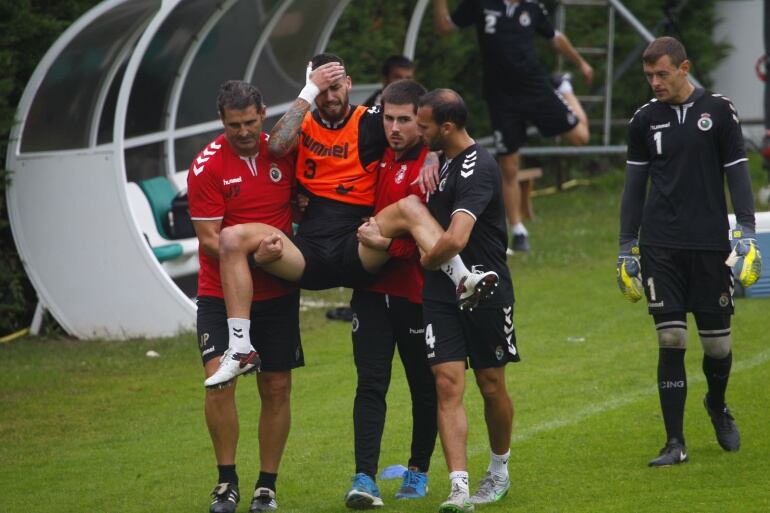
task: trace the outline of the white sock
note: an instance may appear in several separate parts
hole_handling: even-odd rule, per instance
[[[508,478],[508,469],[507,465],[510,455],[510,449],[505,454],[501,455],[497,455],[492,451],[490,451],[490,462],[488,468],[488,472],[504,478]]]
[[[464,277],[470,274],[470,272],[459,255],[456,255],[448,261],[440,266],[440,268],[454,283],[455,287],[459,286],[460,280]]]
[[[227,318],[229,338],[228,337],[229,346],[239,353],[249,353],[252,349],[249,332],[250,328],[250,319],[232,318]]]
[[[523,223],[519,222],[515,224],[511,227],[512,236],[513,235],[523,235],[527,236],[528,232],[526,228]]]
[[[449,477],[451,484],[452,489],[456,486],[465,491],[469,493],[469,477],[467,471],[454,471],[449,473]]]

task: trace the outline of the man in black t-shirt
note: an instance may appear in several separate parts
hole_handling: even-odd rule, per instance
[[[535,34],[550,40],[554,50],[574,62],[589,84],[593,76],[593,70],[574,48],[567,37],[554,29],[542,4],[529,0],[462,0],[450,16],[446,0],[434,0],[434,19],[439,33],[446,34],[463,27],[475,26],[482,57],[483,93],[489,108],[499,163],[503,173],[503,186],[507,217],[512,229],[512,250],[517,251],[529,251],[527,231],[521,222],[520,205],[520,194],[517,175],[520,164],[518,150],[526,141],[526,122],[533,123],[544,136],[563,136],[571,145],[582,145],[588,143],[589,133],[587,118],[568,81],[561,83],[555,91],[535,52]]]
[[[631,301],[640,300],[642,285],[656,326],[659,345],[658,386],[667,442],[658,456],[649,462],[649,466],[667,466],[688,461],[683,430],[683,418],[687,387],[684,359],[687,342],[686,312],[693,312],[704,351],[703,369],[709,387],[704,404],[713,424],[719,444],[725,451],[737,451],[741,445],[739,431],[725,402],[725,393],[732,363],[730,320],[734,307],[732,294],[735,280],[728,265],[738,262],[735,273],[745,287],[755,283],[761,269],[761,260],[754,237],[755,220],[750,180],[740,124],[735,108],[728,98],[693,86],[688,80],[689,63],[683,46],[675,38],[661,37],[652,42],[643,53],[644,72],[656,97],[636,111],[630,122],[626,179],[621,206],[620,255],[618,262],[618,283],[624,295]],[[738,224],[733,234],[736,249],[730,254],[729,230],[724,185],[726,176]]]
[[[421,134],[431,150],[442,150],[445,159],[441,168],[439,188],[428,198],[428,209],[441,227],[441,235],[432,245],[425,247],[421,262],[426,269],[423,307],[427,356],[436,380],[440,433],[451,481],[451,494],[440,507],[439,512],[473,511],[474,503],[496,502],[504,497],[510,485],[507,467],[514,407],[506,389],[505,364],[519,360],[513,323],[513,288],[506,262],[506,231],[500,172],[493,158],[466,133],[465,126],[467,111],[461,97],[452,90],[438,89],[420,98],[417,117]],[[492,459],[486,476],[473,496],[469,494],[466,450],[467,420],[462,401],[467,360],[473,370],[484,401],[492,455]],[[498,286],[494,295],[488,296],[472,310],[457,310],[455,286],[442,264],[459,253],[462,260],[497,274]],[[396,213],[417,208],[416,202],[407,198],[379,212],[377,220],[384,237],[398,235],[398,230],[389,231]],[[416,222],[406,223],[420,244],[420,233]]]

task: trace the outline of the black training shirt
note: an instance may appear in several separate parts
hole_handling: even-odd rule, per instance
[[[628,165],[648,167],[651,184],[644,207],[639,238],[640,244],[687,249],[712,250],[729,250],[727,213],[724,180],[731,167],[747,160],[738,116],[732,102],[724,96],[697,88],[683,104],[671,104],[653,100],[638,109],[629,124]]]
[[[477,144],[473,144],[450,161],[442,161],[439,188],[429,196],[428,207],[431,213],[445,230],[450,226],[452,214],[461,215],[469,214],[476,220],[467,244],[459,255],[467,267],[478,266],[484,271],[495,271],[500,279],[498,288],[493,296],[479,306],[510,305],[513,301],[513,288],[506,260],[507,234],[505,214],[502,194],[501,173],[493,157],[483,148]],[[443,271],[425,271],[424,299],[454,303],[456,299],[453,282]]]
[[[529,0],[523,0],[511,7],[502,0],[463,0],[451,16],[451,20],[457,27],[465,27],[475,25],[482,56],[485,90],[513,87],[524,82],[545,77],[545,73],[537,57],[534,42],[535,33],[551,40],[555,35],[554,28],[549,20],[547,11],[542,4]]]

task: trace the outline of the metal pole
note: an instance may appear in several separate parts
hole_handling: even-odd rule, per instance
[[[403,54],[405,56],[414,61],[414,56],[421,23],[428,5],[428,0],[419,0],[414,9],[408,27],[404,45]]]
[[[639,34],[648,42],[654,41],[655,36],[645,28],[639,20],[624,6],[620,0],[607,0],[618,12],[623,19]],[[690,74],[689,81],[698,87],[703,87],[701,83]]]
[[[43,317],[46,309],[42,302],[38,298],[38,302],[35,309],[29,330],[29,333],[34,336],[39,335],[42,325],[43,321]]]
[[[608,147],[610,143],[610,137],[613,82],[614,39],[615,29],[615,11],[614,7],[610,5],[608,11],[608,34],[606,74],[605,94],[604,103],[604,125],[603,144]]]
[[[767,130],[767,135],[770,136],[770,0],[765,0],[765,130]]]
[[[555,12],[557,30],[562,33],[565,33],[566,23],[566,9],[565,5],[561,2],[559,2],[556,9],[556,14]],[[557,53],[557,70],[560,74],[564,69],[564,59],[561,53]]]

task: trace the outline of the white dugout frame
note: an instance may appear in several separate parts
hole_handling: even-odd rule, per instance
[[[9,216],[17,249],[40,301],[68,333],[79,338],[124,338],[168,336],[194,328],[196,307],[157,260],[138,226],[127,198],[127,182],[137,173],[143,177],[165,175],[173,181],[186,156],[179,154],[179,143],[197,136],[204,140],[221,129],[213,104],[215,91],[207,95],[212,103],[208,120],[179,126],[185,91],[197,83],[191,76],[196,60],[224,43],[215,33],[238,9],[256,13],[255,33],[234,33],[227,36],[253,42],[242,57],[241,78],[262,85],[268,75],[286,95],[268,109],[274,121],[289,107],[304,78],[304,64],[309,56],[324,49],[349,0],[106,0],[82,16],[59,37],[38,65],[23,93],[9,141],[7,167],[13,174],[7,193]],[[413,57],[417,34],[428,0],[417,0],[406,36],[404,54]],[[138,114],[162,102],[162,125],[136,133]],[[167,69],[156,64],[171,56],[174,64],[170,79],[147,94],[147,80],[152,78],[152,65],[168,76]],[[126,156],[143,147],[160,153],[147,171]],[[95,65],[97,72],[79,77],[78,72],[93,58],[104,59]],[[287,43],[287,33],[308,35],[308,41]],[[360,86],[354,99],[365,95],[377,86]],[[77,96],[91,85],[84,109]],[[45,103],[67,98],[70,87],[73,101],[60,100],[54,107]],[[216,76],[218,83],[234,76]]]

